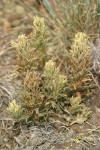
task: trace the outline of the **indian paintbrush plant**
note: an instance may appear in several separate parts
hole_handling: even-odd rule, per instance
[[[89,68],[90,58],[89,54],[90,50],[90,47],[88,43],[88,36],[84,33],[81,32],[76,34],[71,47],[71,50],[69,50],[69,58],[65,58],[70,60],[68,60],[68,75],[61,72],[60,66],[57,66],[57,63],[48,55],[48,51],[49,47],[47,49],[47,33],[48,31],[44,21],[44,18],[40,18],[36,16],[34,19],[33,28],[33,32],[28,36],[23,34],[19,36],[17,41],[12,41],[11,43],[13,47],[17,49],[17,70],[22,80],[22,88],[18,95],[21,102],[19,106],[14,99],[9,105],[8,110],[14,116],[21,116],[26,116],[26,120],[28,117],[35,125],[39,125],[44,124],[48,121],[50,121],[50,117],[54,116],[54,114],[59,116],[65,114],[69,117],[69,124],[75,121],[77,122],[77,118],[80,117],[82,123],[89,117],[90,113],[89,109],[82,103],[82,98],[81,94],[76,94],[80,92],[77,89],[92,82],[89,73]],[[73,89],[77,91],[75,95],[73,92],[71,96],[68,95],[68,91],[74,90]],[[16,103],[17,109],[14,108]],[[21,111],[21,107],[22,109],[24,111]]]
[[[90,53],[91,47],[89,45],[89,37],[84,33],[80,32],[75,35],[75,39],[73,41],[70,52],[69,51],[70,55],[69,66],[69,70],[70,78],[69,76],[70,82],[69,80],[71,88],[71,89],[75,89],[86,86],[86,85],[90,85],[92,83],[91,79],[92,80],[90,72],[89,74],[90,70]]]
[[[22,115],[23,109],[22,109],[20,104],[17,104],[15,99],[13,100],[12,101],[9,105],[9,107],[7,109],[13,117],[17,119]]]

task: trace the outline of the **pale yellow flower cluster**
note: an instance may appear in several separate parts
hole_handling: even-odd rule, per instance
[[[65,85],[67,81],[67,77],[63,75],[59,75],[58,78],[59,78],[58,83],[59,83],[59,87],[61,87],[61,88]]]
[[[86,53],[90,51],[90,47],[88,41],[88,36],[84,33],[80,32],[76,34],[71,48],[72,50],[72,55],[76,55],[77,56],[81,54],[82,53]],[[73,54],[73,52],[74,52],[74,53]]]
[[[52,78],[50,77],[55,76],[53,75],[59,71],[57,70],[55,62],[51,61],[53,60],[48,60],[50,61],[46,62],[44,69],[44,74],[46,78]]]
[[[59,68],[59,66],[57,69],[56,64],[56,63],[51,60],[47,61],[49,62],[46,62],[44,69],[44,75],[47,81],[47,85],[46,86],[52,90],[54,94],[57,94],[53,96],[57,96],[61,93],[60,92],[64,86],[67,82],[67,77],[65,75],[61,75]]]
[[[39,39],[44,39],[45,34],[46,30],[46,28],[44,18],[39,18],[37,15],[35,18],[34,16],[33,29],[33,38],[35,39],[36,37],[36,40],[39,36]]]
[[[13,99],[11,103],[10,101],[9,107],[7,109],[13,116],[17,118],[18,117],[20,116],[22,112],[21,105],[17,104],[15,98],[14,101]]]
[[[18,42],[11,41],[11,45],[16,48],[16,49],[24,54],[28,51],[30,47],[30,43],[27,37],[23,34],[21,35],[19,35],[18,38]]]

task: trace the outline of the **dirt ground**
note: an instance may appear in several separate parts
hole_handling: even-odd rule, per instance
[[[7,112],[7,107],[9,103],[12,99],[16,98],[17,92],[20,88],[21,84],[20,81],[16,75],[16,51],[10,47],[10,41],[16,39],[17,35],[20,33],[26,33],[30,32],[30,27],[27,25],[32,24],[32,20],[28,17],[27,18],[23,8],[16,2],[16,5],[12,3],[8,4],[10,3],[5,0],[0,2],[0,56],[0,150],[13,150],[11,149],[18,150],[100,150],[100,89],[97,88],[96,90],[87,103],[88,107],[92,110],[92,115],[90,119],[89,119],[83,124],[82,125],[76,124],[70,127],[63,126],[58,123],[48,124],[47,126],[43,127],[39,127],[35,126],[27,127],[17,122],[13,119],[11,117]],[[30,0],[29,5],[32,5],[32,1]],[[24,27],[27,26],[27,29]]]

